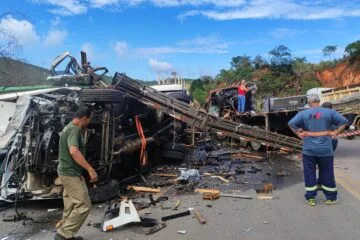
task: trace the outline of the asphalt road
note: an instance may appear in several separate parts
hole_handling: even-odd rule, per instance
[[[94,223],[101,222],[104,210],[104,205],[95,205],[86,223],[78,234],[90,240],[156,239],[160,240],[179,239],[199,240],[204,239],[239,239],[256,240],[265,239],[288,240],[324,240],[359,240],[360,234],[360,139],[350,141],[346,140],[340,141],[339,147],[336,153],[335,168],[339,192],[340,204],[332,206],[325,205],[323,193],[319,192],[317,206],[311,207],[305,204],[303,199],[304,187],[302,182],[291,179],[299,176],[291,176],[287,177],[293,184],[277,190],[273,193],[280,199],[270,200],[245,200],[226,198],[221,198],[215,201],[203,201],[200,195],[193,195],[171,196],[172,201],[180,199],[182,203],[178,211],[184,211],[190,207],[200,210],[208,222],[202,226],[193,215],[168,221],[166,228],[152,235],[147,236],[143,233],[148,229],[137,226],[127,226],[109,233],[104,233],[92,226],[86,226],[89,222]],[[22,239],[43,240],[53,239],[54,231],[53,224],[38,224],[27,222],[24,227],[20,221],[16,223],[0,223],[0,240]],[[57,220],[61,215],[61,209],[47,214],[47,209],[59,207],[58,202],[38,203],[20,207],[22,211],[27,209],[27,214],[39,220]],[[152,208],[147,216],[157,218],[175,213],[175,210],[163,210],[159,208]],[[11,214],[13,210],[0,211],[1,215]],[[252,189],[240,194],[256,194]],[[178,230],[185,230],[187,234],[177,234]],[[299,162],[293,163],[300,168]],[[144,211],[139,211],[140,215],[144,215]],[[211,208],[206,206],[211,203]]]

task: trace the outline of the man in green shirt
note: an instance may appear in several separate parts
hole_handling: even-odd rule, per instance
[[[82,175],[83,170],[86,170],[90,177],[92,183],[96,182],[98,177],[97,174],[93,168],[87,161],[84,156],[85,148],[84,140],[82,134],[82,130],[85,130],[91,119],[91,112],[88,108],[82,107],[84,108],[79,108],[74,119],[65,127],[60,135],[59,148],[59,157],[58,174],[64,188],[63,194],[64,208],[63,217],[58,226],[58,230],[54,240],[64,240],[68,239],[73,240],[81,240],[84,238],[78,237],[74,237],[86,219],[89,213],[91,207],[91,203],[86,183]]]

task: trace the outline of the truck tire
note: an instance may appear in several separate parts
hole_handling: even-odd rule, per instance
[[[102,185],[98,186],[95,188],[90,188],[88,189],[90,198],[92,203],[100,203],[114,198],[118,195],[119,191],[119,183],[115,180],[110,180],[109,182]]]
[[[185,153],[183,152],[171,151],[167,151],[165,150],[161,152],[161,155],[163,159],[178,160],[179,160],[179,161],[184,159],[185,157]]]
[[[102,103],[119,103],[124,101],[124,93],[120,91],[111,89],[84,89],[83,91],[82,89],[80,96],[80,100],[81,102]]]
[[[169,142],[170,143],[165,143],[161,145],[162,150],[167,151],[173,151],[185,153],[186,151],[186,150],[185,146],[181,144],[175,143],[175,146],[174,144]]]

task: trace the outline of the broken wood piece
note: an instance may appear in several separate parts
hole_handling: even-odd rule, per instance
[[[198,210],[196,210],[195,213],[195,215],[198,220],[201,224],[205,224],[206,222],[205,218],[204,218]]]
[[[229,180],[226,179],[221,176],[211,176],[212,178],[216,178],[226,183],[229,183]]]
[[[195,192],[202,193],[210,193],[217,194],[215,193],[220,194],[220,190],[214,189],[195,189]]]
[[[147,192],[156,193],[160,193],[160,189],[146,187],[134,186],[128,186],[127,189],[129,190],[133,190],[137,192]]]
[[[177,210],[180,205],[181,205],[181,201],[179,200],[177,200],[173,208],[173,210]]]
[[[164,177],[178,177],[178,175],[176,174],[172,174],[158,173],[154,173],[151,175],[155,176]]]
[[[157,225],[153,227],[146,232],[146,235],[149,235],[154,233],[166,227],[166,223],[165,222],[161,222],[163,223],[160,223]]]
[[[255,159],[260,160],[264,159],[264,157],[253,155],[242,153],[235,153],[237,154],[232,154],[232,156],[230,157],[235,158],[239,158],[243,157],[247,158],[251,158]]]
[[[279,197],[277,196],[261,195],[256,197],[258,198],[256,199],[261,200],[270,200],[279,199]]]
[[[203,193],[203,200],[215,200],[219,198],[220,194],[218,193]]]
[[[220,196],[225,197],[239,198],[242,199],[252,199],[255,198],[249,195],[243,195],[227,194],[220,194]]]

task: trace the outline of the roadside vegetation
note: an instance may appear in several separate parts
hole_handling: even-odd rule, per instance
[[[317,63],[308,62],[306,58],[294,56],[291,49],[284,45],[280,45],[275,47],[268,52],[269,57],[265,58],[259,55],[253,58],[246,55],[236,56],[231,59],[229,69],[222,69],[215,77],[205,76],[193,81],[190,89],[194,98],[202,105],[203,105],[210,90],[229,86],[236,85],[243,79],[249,81],[256,82],[258,87],[257,98],[262,98],[266,96],[287,96],[303,94],[309,89],[321,86],[321,83],[317,77],[317,73],[327,69],[335,69],[338,64],[346,62],[353,64],[360,59],[360,40],[347,45],[345,49],[345,55],[341,58],[335,58],[334,55],[337,50],[337,46],[333,45],[325,46],[322,51],[325,59]]]

